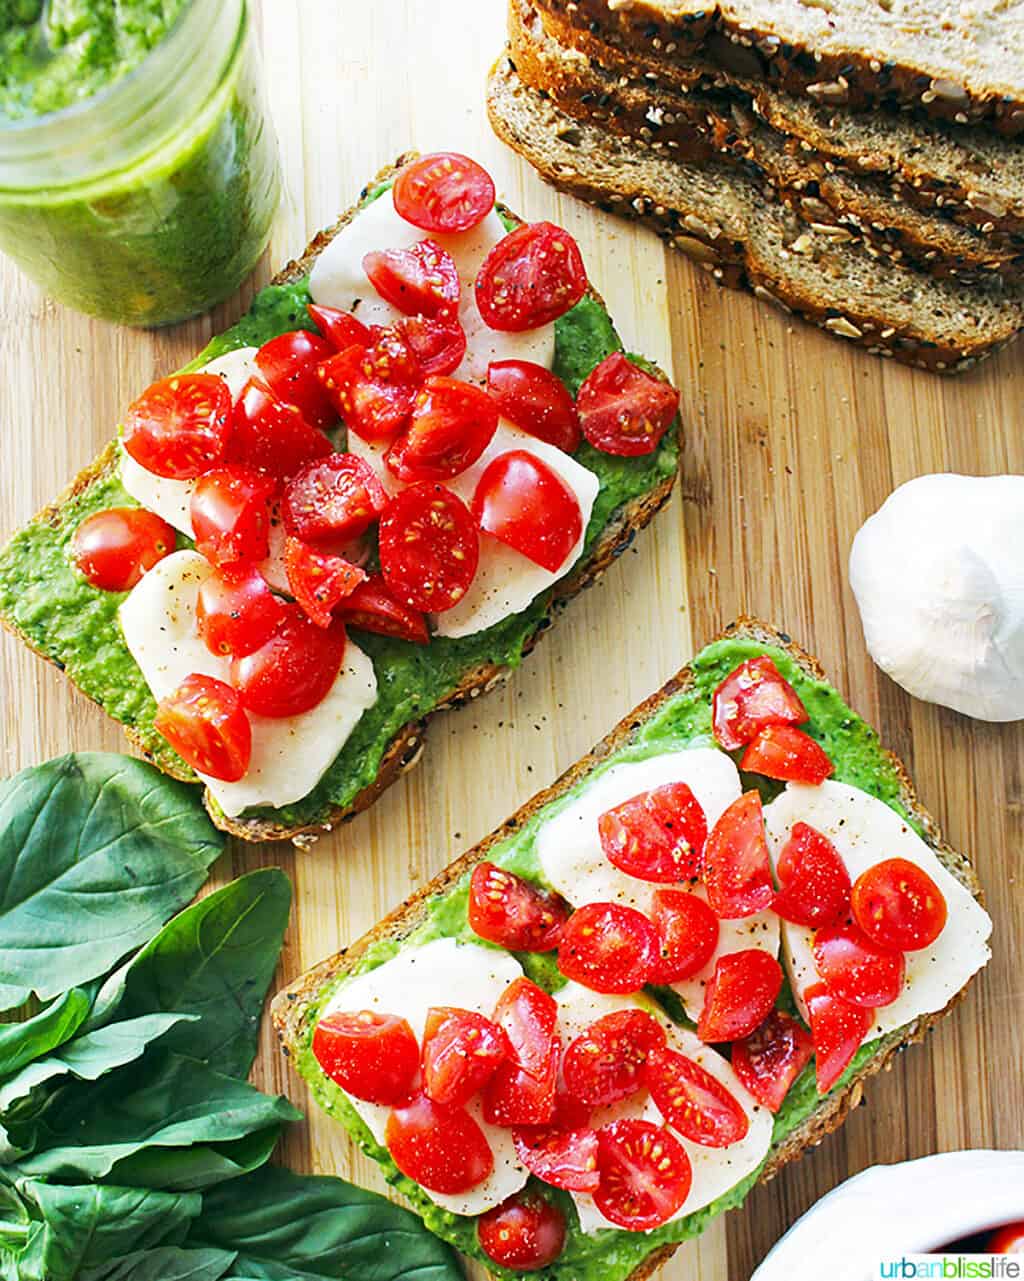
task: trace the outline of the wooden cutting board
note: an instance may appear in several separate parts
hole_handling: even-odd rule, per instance
[[[725,292],[650,235],[554,193],[490,136],[482,106],[486,71],[503,43],[500,0],[383,0],[379,3],[263,0],[262,13],[268,89],[286,172],[286,197],[259,284],[355,199],[364,180],[405,148],[465,150],[487,164],[509,204],[529,218],[550,218],[572,230],[627,344],[673,369],[681,390],[686,439],[677,497],[593,591],[582,597],[505,688],[433,723],[423,764],[369,812],[309,850],[233,845],[217,880],[263,866],[281,864],[295,883],[295,908],[279,978],[282,983],[355,937],[566,767],[739,612],[773,619],[819,656],[841,690],[904,759],[953,844],[973,854],[996,922],[995,958],[955,1017],[871,1086],[846,1128],[675,1255],[664,1277],[741,1280],[800,1212],[843,1178],[870,1165],[963,1146],[1024,1147],[1024,891],[1024,726],[987,726],[914,701],[876,671],[865,650],[845,568],[852,535],[897,484],[923,472],[1024,472],[1024,352],[1011,351],[955,382],[873,359],[743,296]],[[252,286],[207,318],[154,334],[121,330],[74,315],[47,301],[6,262],[0,262],[0,413],[5,451],[0,473],[0,527],[6,537],[106,444],[123,406],[145,385],[179,365],[247,306]],[[6,635],[0,647],[1,740],[5,773],[71,749],[124,748],[120,733],[60,678]],[[335,1172],[382,1187],[375,1169],[313,1105],[266,1031],[255,1080],[269,1090],[285,1090],[311,1117],[288,1136],[281,1155],[298,1169]]]

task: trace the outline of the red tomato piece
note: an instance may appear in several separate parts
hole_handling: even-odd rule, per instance
[[[560,1075],[556,1090],[554,1111],[550,1128],[561,1130],[581,1130],[589,1127],[593,1111],[591,1107],[569,1093]]]
[[[352,453],[333,453],[307,465],[295,474],[285,487],[281,508],[285,528],[288,533],[311,543],[325,543],[339,550],[361,534],[381,515],[387,503],[387,495],[369,464]]]
[[[582,512],[575,493],[559,474],[539,458],[523,450],[514,450],[502,454],[492,460],[478,481],[472,504],[473,515],[481,528],[551,573],[559,572],[583,536]]]
[[[471,384],[449,377],[434,376],[426,379],[414,402],[408,426],[391,446],[385,457],[385,463],[392,473],[406,483],[444,480],[456,476],[479,459],[492,440],[498,424],[497,408],[485,392]]]
[[[234,407],[233,431],[228,453],[228,461],[264,471],[279,479],[287,479],[308,463],[333,452],[333,444],[323,432],[309,424],[295,406],[283,402],[258,380],[250,379]]]
[[[465,231],[479,224],[495,206],[495,187],[488,173],[473,160],[459,153],[441,152],[420,157],[402,169],[395,181],[392,194],[395,209],[403,219],[424,230],[445,233]]]
[[[551,323],[578,303],[587,289],[587,275],[578,246],[568,232],[548,222],[521,225],[492,247],[478,273],[475,283],[476,303],[486,325],[499,331],[516,332],[532,329]]]
[[[791,1086],[813,1056],[814,1048],[810,1033],[796,1020],[782,1011],[773,1010],[766,1020],[747,1037],[733,1043],[731,1058],[732,1068],[741,1082],[753,1097],[774,1113],[778,1112]]]
[[[873,1019],[869,1010],[848,1003],[832,992],[823,984],[816,984],[804,992],[815,1051],[817,1088],[819,1094],[825,1094],[835,1085],[851,1062],[872,1026]]]
[[[566,1237],[566,1224],[563,1211],[536,1192],[524,1191],[517,1194],[479,1217],[477,1227],[478,1240],[483,1251],[498,1265],[509,1270],[530,1272],[547,1267],[561,1255]]]
[[[794,688],[784,679],[773,661],[765,655],[742,662],[717,688],[713,700],[713,721],[715,738],[728,752],[744,746],[769,725],[802,724],[810,718]]]
[[[467,346],[466,334],[456,315],[446,317],[406,316],[397,321],[395,327],[414,355],[424,376],[453,374],[464,358]]]
[[[320,628],[332,626],[334,609],[356,589],[367,577],[365,572],[342,557],[322,551],[294,537],[288,537],[285,544],[284,563],[289,586],[296,601],[308,618]]]
[[[279,399],[296,407],[308,423],[319,429],[330,428],[336,421],[337,415],[316,374],[316,366],[334,354],[335,348],[331,342],[306,330],[298,330],[273,337],[258,350],[254,360],[266,384]]]
[[[449,253],[433,240],[425,239],[409,248],[386,249],[367,253],[362,260],[363,270],[378,294],[406,315],[421,315],[429,317],[453,317],[457,313],[460,294],[460,281],[455,262]]]
[[[710,906],[720,919],[739,919],[771,907],[774,897],[770,860],[765,833],[761,798],[756,791],[749,791],[731,804],[720,817],[708,837],[704,853],[704,878]]]
[[[224,458],[232,428],[232,403],[230,393],[223,379],[213,374],[195,373],[173,375],[154,384],[129,407],[124,424],[123,444],[129,455],[144,468],[159,476],[177,479],[190,479],[215,466]]]
[[[618,1226],[633,1231],[651,1230],[666,1222],[682,1207],[690,1191],[692,1176],[690,1161],[683,1147],[667,1129],[639,1119],[624,1119],[613,1122],[599,1130],[598,1164],[600,1181],[594,1196],[597,1207],[605,1217]]]
[[[560,1051],[556,1030],[558,1009],[554,999],[526,978],[520,978],[509,985],[496,1006],[494,1020],[505,1031],[513,1057],[500,1065],[484,1089],[484,1116],[492,1124],[517,1127],[549,1124],[553,1118]]]
[[[747,747],[740,763],[741,770],[760,774],[773,779],[798,782],[814,785],[820,784],[834,772],[834,766],[823,748],[807,734],[792,725],[781,724],[764,727]]]
[[[775,897],[773,908],[780,917],[795,924],[816,928],[836,923],[846,918],[850,904],[850,877],[842,858],[831,842],[823,834],[804,822],[796,822],[780,855],[778,866],[782,887]]]
[[[282,605],[285,618],[270,640],[249,655],[232,659],[231,680],[238,691],[243,705],[251,712],[273,718],[282,718],[298,715],[318,705],[330,691],[340,671],[345,649],[345,629],[339,622],[328,629],[319,628],[309,620],[297,605]]]
[[[1007,1224],[992,1233],[986,1243],[986,1253],[1004,1255],[1011,1254],[1024,1254],[1024,1220]]]
[[[476,574],[479,556],[479,540],[473,518],[463,502],[451,491],[438,483],[422,482],[404,490],[390,500],[380,520],[379,553],[382,573],[389,589],[400,602],[423,612],[441,612],[451,608],[465,596]]]
[[[697,1034],[705,1042],[714,1043],[739,1040],[751,1034],[770,1013],[781,990],[783,979],[782,969],[775,957],[760,949],[751,948],[721,956],[716,963],[714,974],[705,989],[704,1003],[697,1027]]]
[[[666,784],[633,797],[601,815],[598,821],[598,830],[603,851],[611,863],[628,874],[650,882],[671,883],[698,879],[701,873],[703,851],[708,832],[704,811],[687,783],[678,782]]]
[[[309,303],[306,311],[335,351],[340,352],[352,346],[370,347],[374,342],[370,330],[352,314],[327,306]]]
[[[561,931],[571,909],[559,895],[537,887],[491,862],[481,862],[475,867],[471,876],[468,907],[468,919],[470,926],[477,935],[512,951],[545,952],[557,948]]]
[[[326,1075],[349,1094],[364,1101],[389,1106],[405,1102],[414,1088],[419,1068],[419,1046],[411,1027],[405,1019],[395,1015],[370,1011],[330,1013],[321,1018],[314,1031],[312,1043],[313,1054]]]
[[[200,585],[197,604],[197,626],[200,635],[211,652],[219,657],[244,655],[252,652],[268,642],[284,619],[284,606],[278,597],[274,595],[260,570],[250,564],[225,566],[209,574]]]
[[[444,1194],[458,1194],[477,1186],[492,1174],[494,1166],[493,1155],[481,1127],[464,1109],[444,1106],[421,1095],[396,1107],[387,1119],[384,1142],[400,1171],[425,1188]]]
[[[337,615],[349,626],[378,634],[391,636],[417,644],[425,645],[429,643],[429,635],[423,614],[415,611],[395,600],[388,591],[381,574],[375,574],[359,585],[341,604]]]
[[[574,453],[581,441],[581,431],[575,404],[568,390],[559,378],[545,367],[529,361],[510,359],[490,363],[487,376],[487,388],[503,416],[522,430],[568,453]]]
[[[569,1045],[563,1057],[562,1072],[568,1092],[592,1107],[604,1106],[629,1097],[644,1087],[644,1070],[650,1055],[666,1043],[665,1030],[651,1015],[640,1009],[628,1009],[611,1013],[599,1019]]]
[[[725,1085],[694,1060],[664,1047],[652,1055],[647,1067],[647,1080],[653,1100],[667,1123],[688,1140],[707,1147],[724,1148],[743,1139],[749,1130],[749,1119],[738,1101]]]
[[[112,508],[90,515],[77,526],[71,542],[71,555],[75,565],[91,585],[105,591],[126,592],[136,585],[146,571],[176,549],[176,535],[174,529],[159,517],[141,508]]]
[[[880,947],[865,934],[856,923],[852,922],[825,927],[816,932],[813,947],[815,968],[831,992],[850,1004],[867,1009],[884,1007],[895,1001],[902,992],[905,979],[905,958],[902,952]]]
[[[353,346],[336,354],[318,367],[317,374],[348,430],[370,442],[389,440],[403,427],[411,412],[416,393],[422,379],[422,371],[411,348],[397,328],[393,326],[375,331],[373,345],[368,348]]]
[[[567,1130],[550,1127],[521,1128],[513,1132],[513,1140],[519,1160],[534,1175],[550,1185],[573,1191],[592,1192],[598,1187],[599,1177],[597,1166],[598,1142],[596,1131],[588,1128]]]
[[[637,456],[652,453],[671,426],[678,412],[679,394],[670,384],[646,372],[620,352],[614,352],[598,364],[585,379],[577,394],[576,406],[582,434],[593,447],[605,453],[621,456]]]
[[[251,726],[235,690],[213,677],[195,674],[187,677],[173,693],[160,701],[154,720],[154,728],[166,739],[177,754],[199,773],[228,782],[236,782],[245,776],[250,765],[252,743]]]
[[[854,917],[865,934],[879,946],[905,951],[912,951],[926,948],[936,941],[946,924],[947,906],[941,890],[923,869],[905,859],[891,858],[874,865],[859,876],[852,889],[852,909]]]
[[[271,506],[276,490],[276,482],[264,473],[238,464],[233,464],[207,472],[197,480],[190,502],[190,517],[197,550],[215,565],[224,565],[241,561],[260,562],[269,556],[269,534],[271,522]]]
[[[456,1008],[436,1007],[428,1011],[424,1034],[422,1058],[423,1092],[435,1102],[452,1106],[464,1104],[486,1084],[500,1063],[511,1056],[511,1047],[503,1028],[480,1014]]]
[[[483,1091],[484,1116],[488,1123],[507,1128],[547,1126],[553,1122],[557,1079],[558,1055],[557,1046],[545,1071],[539,1077],[508,1061],[501,1063]]]
[[[643,914],[627,906],[610,903],[590,903],[576,910],[565,924],[559,946],[558,963],[561,974],[593,990],[604,993],[628,994],[640,990],[648,980],[658,960],[658,937],[653,925]]]
[[[672,984],[691,977],[703,970],[715,953],[721,928],[718,919],[704,900],[687,891],[664,888],[654,892],[651,917],[659,939],[659,956],[648,981],[655,984]]]

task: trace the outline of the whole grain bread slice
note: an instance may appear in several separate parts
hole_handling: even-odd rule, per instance
[[[445,897],[476,864],[488,858],[493,847],[516,834],[545,807],[569,791],[605,760],[628,744],[666,702],[689,689],[693,679],[692,667],[684,667],[654,694],[627,715],[591,752],[571,766],[559,779],[526,802],[504,824],[442,871],[357,941],[300,976],[276,995],[271,1008],[273,1024],[286,1057],[296,1058],[311,1029],[311,1018],[323,987],[352,971],[370,948],[383,941],[401,942],[426,921],[432,902]],[[919,1016],[911,1024],[880,1039],[876,1052],[845,1087],[822,1098],[813,1113],[797,1128],[773,1146],[759,1177],[764,1183],[839,1127],[861,1101],[865,1082],[884,1069],[888,1070],[899,1051],[922,1039],[963,997],[966,987],[940,1012]],[[984,899],[972,863],[944,840],[938,824],[920,800],[905,767],[893,753],[885,751],[900,782],[899,805],[919,827],[924,839],[942,863],[980,902]],[[782,649],[811,678],[820,682],[828,679],[818,660],[799,647],[787,633],[759,619],[742,617],[725,629],[720,639],[745,639],[765,647]],[[674,1253],[676,1245],[657,1247],[631,1276],[630,1281],[642,1281]]]
[[[873,353],[936,372],[962,372],[1015,339],[1024,325],[1024,295],[1000,288],[933,279],[896,263],[878,261],[855,244],[836,243],[828,234],[815,231],[736,168],[717,161],[699,165],[680,162],[560,111],[544,94],[525,86],[507,55],[497,62],[488,81],[488,112],[493,129],[557,187],[608,210],[645,222],[669,243],[692,257],[721,284],[744,289]]]
[[[705,7],[697,0],[539,0],[543,6],[579,27],[652,61],[672,62],[698,54],[730,74],[766,81],[822,104],[860,109],[890,104],[907,105],[924,115],[966,124],[977,121],[1010,136],[1024,131],[1024,5],[1021,0],[812,0],[727,0]]]
[[[205,803],[213,821],[219,828],[247,841],[291,840],[298,846],[310,845],[324,833],[372,805],[387,788],[418,763],[422,755],[427,721],[438,711],[456,708],[480,696],[511,675],[512,669],[495,662],[485,662],[468,672],[430,713],[407,723],[392,737],[375,779],[344,806],[328,806],[313,822],[290,824],[275,817],[225,817],[206,792]],[[648,491],[618,508],[589,552],[555,588],[546,613],[524,645],[523,653],[528,654],[573,597],[600,577],[669,500],[675,481],[674,472]],[[410,151],[380,171],[362,190],[359,201],[329,228],[317,234],[301,255],[281,269],[270,283],[278,285],[294,283],[307,276],[319,254],[354,216],[372,191],[392,178],[416,153]],[[118,451],[114,441],[73,480],[64,492],[34,517],[32,521],[57,526],[68,501],[118,470]],[[47,660],[61,667],[58,657],[42,652],[10,618],[0,612],[0,624]],[[135,728],[125,724],[124,732],[142,754],[152,759],[145,737]],[[154,762],[176,777],[193,782],[195,777],[183,766],[179,772],[162,760]],[[602,302],[595,289],[589,288],[590,297]],[[515,216],[502,206],[502,212],[509,217]]]

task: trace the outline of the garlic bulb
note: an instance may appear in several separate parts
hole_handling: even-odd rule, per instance
[[[921,476],[899,487],[856,534],[850,556],[850,581],[859,606],[867,647],[876,664],[912,695],[988,722],[1024,719],[1024,476],[973,477],[951,474]]]

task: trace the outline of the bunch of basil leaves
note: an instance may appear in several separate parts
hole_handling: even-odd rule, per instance
[[[250,873],[188,907],[225,844],[198,803],[196,789],[168,779],[144,763],[112,754],[79,754],[59,758],[0,783],[0,1012],[0,1049],[0,1278],[4,1281],[285,1281],[386,1281],[415,1274],[418,1281],[454,1281],[460,1274],[454,1256],[412,1214],[335,1178],[302,1177],[266,1164],[284,1125],[301,1117],[285,1098],[263,1095],[245,1080],[254,1061],[262,1004],[278,959],[290,906],[290,882],[277,868]]]

